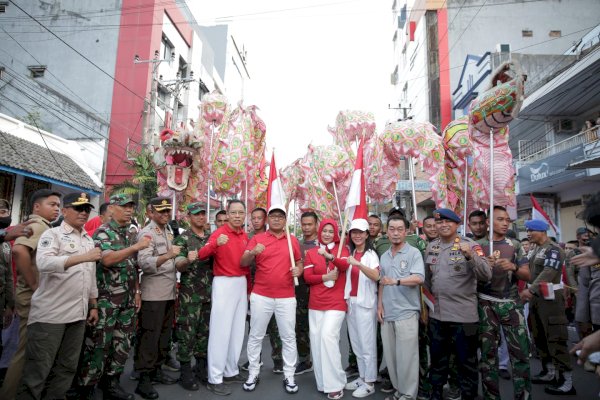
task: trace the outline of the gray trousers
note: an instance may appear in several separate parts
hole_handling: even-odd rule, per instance
[[[25,364],[17,395],[17,400],[41,399],[43,392],[45,399],[63,399],[72,382],[77,369],[79,357],[83,341],[85,328],[85,320],[64,324],[35,323],[28,325],[28,334],[26,347]]]

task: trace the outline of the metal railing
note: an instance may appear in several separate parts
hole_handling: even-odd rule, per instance
[[[598,131],[600,127],[596,126],[590,128],[571,137],[544,148],[525,157],[520,160],[524,165],[535,162],[537,161],[573,148],[580,145],[590,144],[599,140]]]

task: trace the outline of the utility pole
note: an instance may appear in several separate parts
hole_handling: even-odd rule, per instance
[[[158,76],[158,68],[161,62],[172,62],[175,58],[175,52],[171,52],[171,58],[167,59],[160,59],[160,53],[157,49],[154,54],[154,58],[149,60],[141,60],[138,55],[135,55],[134,60],[134,64],[151,63],[152,65],[152,78],[150,96],[150,102],[145,101],[144,114],[144,121],[141,146],[143,150],[152,151],[152,140],[155,134],[156,129],[155,124],[155,111],[157,106]]]
[[[193,71],[190,71],[190,77],[181,77],[178,71],[176,78],[177,79],[165,81],[161,80],[161,84],[170,89],[173,100],[172,106],[170,106],[173,116],[171,120],[170,126],[168,128],[172,129],[176,129],[176,120],[178,105],[179,95],[183,89],[188,90],[191,82],[195,82],[196,81],[193,76]]]

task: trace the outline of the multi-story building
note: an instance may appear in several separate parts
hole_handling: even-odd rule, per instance
[[[14,2],[0,2],[0,34],[3,43],[0,52],[0,112],[35,123],[56,135],[68,139],[91,140],[105,144],[103,182],[108,188],[133,175],[126,165],[128,153],[138,151],[146,144],[156,144],[156,135],[167,125],[176,126],[198,117],[198,105],[203,94],[213,90],[224,92],[225,65],[202,32],[185,2],[173,0],[111,0],[107,1],[73,0],[52,3],[18,0]],[[231,40],[221,31],[222,40]]]

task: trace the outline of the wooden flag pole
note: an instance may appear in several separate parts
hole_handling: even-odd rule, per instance
[[[340,224],[342,224],[342,214],[340,206],[339,199],[337,192],[336,184],[335,181],[332,181],[333,188],[336,202],[337,207],[338,211],[338,215]]]
[[[488,219],[489,231],[489,256],[493,256],[493,221],[494,199],[494,162],[494,157],[493,134],[493,128],[490,128],[490,134],[489,138],[490,142],[490,175],[489,179],[490,183],[490,199]]]

